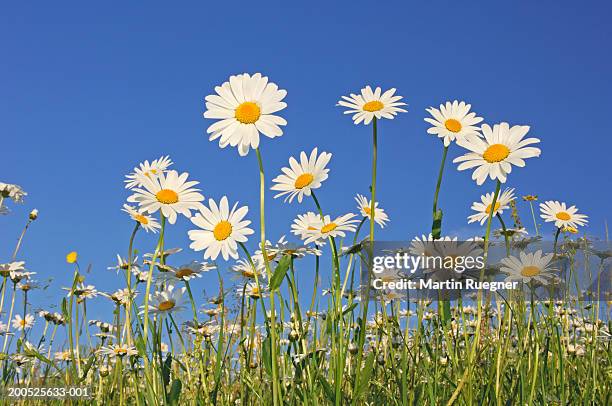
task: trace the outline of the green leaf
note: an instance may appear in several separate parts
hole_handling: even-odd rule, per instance
[[[80,381],[81,382],[83,382],[86,378],[89,371],[93,365],[95,360],[95,355],[91,355],[86,364],[81,376]]]
[[[319,375],[319,380],[324,390],[325,394],[331,403],[335,402],[335,395],[334,390],[324,377],[321,375]]]
[[[182,388],[182,383],[180,379],[174,379],[172,382],[170,390],[168,396],[170,405],[171,404],[178,404]]]
[[[354,303],[349,306],[342,312],[343,316],[347,314],[348,313],[352,312],[358,304],[359,303]]]
[[[441,235],[443,213],[441,209],[438,209],[435,213],[433,217],[432,230],[432,235],[434,239],[439,239]]]
[[[359,381],[359,386],[356,391],[355,395],[355,399],[358,399],[368,389],[370,382],[371,377],[373,370],[375,358],[374,352],[370,352],[365,362],[365,366],[361,373]]]
[[[262,358],[264,366],[269,375],[272,375],[272,371],[271,348],[271,341],[270,336],[267,336],[264,340],[262,344]]]
[[[279,262],[270,280],[269,287],[271,291],[275,290],[279,288],[288,270],[291,263],[291,255],[285,255]]]
[[[170,381],[170,374],[172,361],[172,357],[171,353],[168,353],[168,354],[164,363],[163,362],[162,371],[162,375],[164,384],[167,385]]]

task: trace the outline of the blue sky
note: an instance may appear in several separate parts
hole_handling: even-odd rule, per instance
[[[125,255],[132,224],[120,210],[127,196],[122,179],[139,162],[169,153],[175,168],[200,181],[204,196],[218,199],[223,195],[251,206],[250,218],[257,221],[258,179],[256,155],[240,158],[235,149],[220,149],[203,134],[210,122],[202,118],[203,98],[232,74],[262,72],[288,91],[285,135],[277,140],[262,139],[262,151],[269,181],[292,156],[316,146],[333,154],[330,177],[318,194],[325,210],[335,215],[355,210],[353,195],[369,192],[371,129],[354,125],[335,104],[339,97],[369,84],[396,88],[408,104],[408,113],[380,124],[378,197],[393,221],[378,237],[389,240],[407,239],[430,228],[432,198],[442,143],[426,133],[425,108],[452,99],[466,100],[490,124],[502,121],[531,125],[530,135],[541,139],[542,156],[510,174],[508,186],[517,187],[517,194],[538,194],[541,198],[568,201],[590,216],[589,233],[602,236],[610,205],[610,79],[612,63],[608,40],[612,35],[609,17],[612,7],[606,2],[436,2],[348,2],[316,4],[191,2],[142,4],[24,3],[5,5],[0,16],[0,90],[0,132],[2,139],[0,181],[19,184],[30,194],[22,207],[10,204],[13,214],[0,217],[0,262],[7,262],[30,209],[39,208],[40,217],[28,232],[20,256],[41,279],[55,278],[52,287],[33,302],[57,302],[59,287],[68,285],[72,273],[63,258],[68,251],[78,250],[82,264],[94,264],[88,281],[105,290],[119,287],[119,280],[105,268],[113,263],[116,252]],[[439,205],[445,212],[444,230],[466,232],[471,202],[495,186],[490,182],[478,188],[466,172],[457,172],[453,163],[447,166]],[[314,208],[311,203],[285,205],[268,194],[268,235],[275,239],[287,233],[294,215]],[[187,247],[190,222],[184,218],[168,231],[167,246]],[[153,250],[155,239],[141,234],[136,245],[142,251]],[[531,226],[528,208],[520,203],[524,224]],[[179,260],[200,259],[200,254],[184,252]],[[460,149],[454,146],[448,155],[458,156]],[[203,290],[208,282],[202,280],[196,290]]]

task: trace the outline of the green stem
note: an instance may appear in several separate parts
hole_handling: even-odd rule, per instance
[[[439,172],[434,195],[433,206],[433,210],[432,231],[432,235],[434,239],[439,239],[441,235],[441,225],[442,219],[441,212],[438,211],[438,199],[442,181],[445,164],[446,159],[449,146],[444,146],[442,159],[440,165]]]

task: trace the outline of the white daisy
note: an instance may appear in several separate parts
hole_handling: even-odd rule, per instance
[[[149,312],[153,314],[165,315],[177,311],[183,310],[185,308],[182,304],[184,292],[186,291],[186,287],[178,288],[173,284],[168,284],[165,289],[155,292],[149,296]]]
[[[493,201],[494,193],[488,193],[481,196],[481,202],[474,202],[471,207],[472,210],[476,211],[476,214],[470,215],[468,218],[468,223],[472,223],[478,221],[482,226],[489,217],[491,210],[491,206]],[[508,209],[510,204],[515,198],[513,188],[507,188],[504,192],[500,194],[496,200],[493,216],[503,213],[503,210]]]
[[[337,105],[349,108],[349,110],[344,111],[344,114],[353,114],[352,119],[356,125],[362,122],[367,126],[374,118],[378,119],[383,118],[392,119],[396,116],[398,112],[407,112],[398,106],[404,106],[407,104],[399,101],[403,96],[394,96],[396,89],[392,88],[382,93],[381,88],[377,87],[373,92],[370,86],[367,86],[361,90],[361,94],[350,94],[350,96],[342,96],[342,100],[338,101]]]
[[[369,200],[364,196],[360,194],[356,195],[355,200],[362,216],[367,218],[371,220],[371,200]],[[383,228],[389,220],[388,216],[383,209],[378,207],[379,202],[375,202],[374,221],[378,224]]]
[[[125,186],[126,189],[131,189],[135,187],[140,187],[144,186],[143,178],[153,178],[160,174],[164,173],[173,163],[169,156],[163,156],[149,163],[148,159],[134,168],[134,172],[130,174],[126,175]]]
[[[570,227],[576,230],[578,226],[585,226],[588,222],[588,216],[577,213],[578,209],[574,206],[568,207],[565,202],[553,201],[547,201],[540,204],[541,217],[547,222],[554,222],[556,227],[561,228]]]
[[[543,284],[547,284],[556,277],[554,273],[559,270],[552,268],[552,261],[554,254],[543,255],[542,251],[540,250],[533,253],[526,253],[522,251],[519,253],[519,257],[511,256],[505,258],[501,260],[501,266],[500,271],[509,275],[505,281],[522,281],[528,283],[534,280]]]
[[[0,264],[0,276],[4,277],[8,277],[9,276],[11,272],[18,272],[25,271],[25,262],[23,261],[12,261],[14,262]]]
[[[211,270],[216,268],[216,266],[206,263],[195,261],[190,262],[175,268],[171,268],[170,272],[166,272],[162,274],[164,279],[172,281],[188,281],[197,278],[201,278],[203,273]]]
[[[27,194],[20,186],[13,184],[9,184],[0,182],[0,197],[5,198],[9,198],[16,203],[23,203],[24,198]]]
[[[449,146],[453,140],[470,136],[480,136],[478,129],[475,125],[483,121],[483,118],[476,116],[476,113],[470,111],[471,105],[464,102],[453,101],[441,104],[439,109],[431,107],[425,110],[434,118],[428,117],[423,120],[433,125],[426,131],[430,134],[436,135],[444,140],[444,146]]]
[[[265,287],[261,285],[258,287],[256,282],[251,282],[243,286],[236,288],[237,294],[241,297],[244,295],[251,297],[253,299],[258,299],[266,295],[266,291]]]
[[[356,215],[352,213],[349,213],[336,218],[332,221],[329,215],[324,216],[321,227],[315,230],[309,230],[308,236],[305,240],[305,243],[315,242],[316,244],[320,245],[320,241],[327,239],[329,237],[344,237],[346,232],[354,232],[356,228],[355,222],[356,224],[360,221],[352,218]]]
[[[274,198],[286,195],[285,201],[292,202],[297,195],[297,200],[301,203],[304,195],[311,196],[311,190],[318,189],[323,181],[327,179],[329,170],[326,167],[332,157],[331,153],[322,152],[318,156],[318,149],[314,148],[309,157],[302,151],[300,155],[300,163],[294,157],[290,157],[289,162],[290,167],[284,167],[281,169],[283,173],[272,180],[276,184],[271,187],[271,190],[281,191]]]
[[[11,323],[13,327],[14,328],[18,330],[23,330],[27,329],[32,328],[35,322],[35,319],[33,315],[29,314],[27,314],[23,317],[17,313]]]
[[[299,236],[302,240],[307,239],[311,232],[319,229],[323,226],[323,222],[320,215],[316,214],[313,212],[308,212],[304,214],[298,215],[291,226],[291,231],[294,235]]]
[[[237,246],[238,242],[243,243],[247,241],[247,235],[254,234],[253,230],[247,227],[252,222],[249,220],[243,220],[248,212],[248,206],[237,208],[237,203],[229,211],[229,205],[227,197],[223,196],[218,207],[213,199],[209,199],[209,204],[210,208],[202,206],[199,213],[195,214],[191,219],[192,223],[201,228],[197,230],[191,230],[188,232],[189,238],[193,241],[189,247],[198,252],[205,249],[204,259],[209,259],[215,260],[221,252],[225,261],[230,257],[238,259]]]
[[[109,270],[113,270],[117,272],[118,272],[122,270],[124,271],[129,269],[138,268],[139,266],[137,262],[138,262],[138,257],[133,258],[131,262],[131,265],[130,263],[127,259],[123,259],[119,254],[116,255],[117,259],[117,265],[109,267],[106,268]]]
[[[484,139],[476,136],[468,136],[457,140],[457,144],[471,151],[464,155],[453,159],[454,163],[461,162],[457,169],[462,170],[476,168],[471,177],[481,186],[488,176],[493,180],[497,179],[504,184],[508,175],[512,169],[512,165],[520,167],[525,166],[524,159],[539,156],[541,151],[537,148],[527,146],[539,142],[536,138],[523,138],[529,130],[529,126],[521,126],[517,125],[510,128],[508,123],[503,122],[492,127],[484,123],[481,127]]]
[[[239,154],[243,156],[247,155],[250,148],[259,148],[259,132],[270,138],[280,137],[283,133],[280,127],[287,124],[286,120],[273,114],[286,108],[287,104],[282,101],[287,94],[286,90],[280,90],[276,84],[268,82],[268,78],[258,73],[251,75],[246,73],[232,76],[220,86],[214,87],[217,94],[206,96],[206,111],[203,117],[220,120],[207,127],[210,142],[220,137],[219,146],[224,149],[227,145],[238,148]]]
[[[145,212],[140,212],[131,206],[124,203],[122,211],[128,213],[133,220],[139,223],[142,228],[146,231],[156,233],[161,227],[157,220],[152,217]]]
[[[189,174],[185,172],[179,175],[177,171],[172,170],[165,173],[161,173],[155,177],[144,177],[142,188],[138,188],[132,189],[135,193],[128,198],[128,202],[137,202],[142,210],[151,214],[161,210],[162,214],[167,218],[170,224],[175,224],[178,212],[179,213],[191,218],[191,210],[197,210],[203,206],[200,202],[204,200],[204,196],[199,193],[199,189],[192,188],[200,182],[195,181],[187,181]]]
[[[253,258],[253,265],[247,260],[243,259],[239,259],[236,264],[231,267],[231,271],[235,272],[236,275],[240,277],[250,279],[254,279],[256,274],[258,278],[266,278],[265,267],[265,263],[259,258]]]
[[[111,345],[107,347],[101,347],[97,352],[103,355],[107,355],[112,358],[118,357],[122,358],[125,356],[131,356],[139,354],[137,350],[134,346],[122,345],[118,344],[116,345]]]

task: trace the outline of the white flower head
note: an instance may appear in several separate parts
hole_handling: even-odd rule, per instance
[[[371,200],[369,200],[364,196],[358,193],[354,200],[357,202],[357,206],[362,216],[367,218],[371,220]],[[378,207],[379,202],[375,202],[374,217],[374,221],[378,224],[383,228],[389,220],[388,216],[383,209]]]
[[[151,179],[165,172],[173,163],[169,156],[163,156],[151,162],[151,163],[147,160],[135,167],[133,173],[126,175],[125,186],[126,189],[131,189],[135,187],[143,187],[147,179]]]
[[[369,85],[360,90],[360,94],[350,94],[350,96],[342,96],[342,100],[338,101],[337,105],[349,108],[343,114],[353,114],[353,120],[356,125],[362,123],[367,126],[374,118],[379,119],[383,118],[388,119],[392,119],[400,112],[407,112],[399,106],[405,106],[407,103],[400,102],[402,96],[395,95],[396,89],[392,88],[383,93],[379,86],[373,91]]]
[[[493,202],[494,193],[488,193],[481,196],[481,202],[474,202],[471,207],[476,213],[468,217],[468,223],[479,221],[482,226],[487,220],[491,212],[491,206]],[[496,200],[495,207],[493,211],[493,216],[504,213],[502,211],[508,209],[510,204],[515,198],[513,188],[507,188],[504,192],[500,194]]]
[[[310,196],[312,190],[317,189],[321,186],[322,182],[327,179],[329,170],[326,167],[332,157],[331,153],[322,152],[318,155],[318,149],[315,147],[308,157],[303,150],[300,155],[300,163],[292,156],[289,160],[289,167],[282,167],[282,174],[273,179],[274,184],[270,189],[281,192],[273,196],[276,198],[286,195],[285,201],[292,202],[296,196],[299,203],[301,203],[304,196]]]
[[[547,201],[540,204],[541,217],[547,222],[554,222],[555,226],[559,228],[569,228],[576,229],[580,226],[584,226],[588,223],[587,216],[582,214],[577,213],[578,209],[574,206],[568,207],[565,202],[553,201]]]
[[[268,81],[268,77],[262,76],[259,72],[252,75],[246,73],[232,76],[220,86],[215,87],[216,94],[206,96],[206,110],[203,117],[218,120],[207,128],[210,142],[219,138],[219,145],[222,149],[227,146],[238,147],[238,151],[241,156],[246,156],[251,148],[255,149],[259,147],[260,133],[270,138],[280,137],[283,133],[280,127],[287,124],[286,120],[274,114],[288,106],[283,100],[287,94],[286,90],[282,90],[274,83]]]
[[[439,109],[431,107],[425,110],[430,113],[433,118],[428,117],[423,120],[433,125],[426,131],[430,134],[436,135],[443,140],[445,146],[449,146],[452,141],[469,136],[475,136],[480,137],[478,129],[475,125],[483,121],[483,118],[476,116],[476,113],[470,111],[471,105],[464,102],[452,101],[441,104]]]
[[[127,204],[124,204],[122,210],[130,215],[131,219],[139,223],[142,228],[147,232],[151,232],[156,233],[161,227],[159,223],[156,219],[149,215],[144,211],[139,211]]]
[[[555,272],[559,270],[552,268],[552,260],[554,256],[552,253],[544,255],[541,250],[531,253],[527,253],[523,251],[519,252],[519,257],[511,256],[502,259],[500,271],[504,273],[508,274],[507,281],[522,281],[527,283],[535,281],[545,285],[549,284],[555,277]]]

